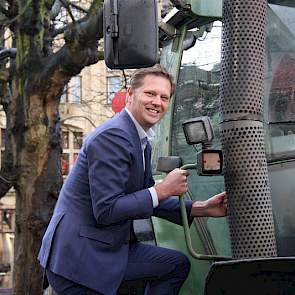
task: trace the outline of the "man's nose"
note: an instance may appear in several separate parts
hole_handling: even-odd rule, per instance
[[[155,105],[161,105],[161,99],[160,95],[155,95],[157,96],[154,96],[152,103]]]

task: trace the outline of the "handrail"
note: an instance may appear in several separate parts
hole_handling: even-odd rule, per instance
[[[187,248],[191,256],[196,259],[201,260],[205,260],[224,261],[233,260],[233,258],[228,256],[209,255],[197,253],[193,248],[190,233],[190,227],[188,223],[188,221],[185,203],[184,197],[182,194],[179,198],[181,213],[182,222],[183,226],[184,232]],[[187,164],[180,167],[180,169],[185,170],[195,169],[196,168],[196,164]]]

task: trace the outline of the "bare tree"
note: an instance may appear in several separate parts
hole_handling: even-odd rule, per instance
[[[102,36],[102,0],[91,0],[82,7],[67,0],[2,0],[0,4],[0,100],[6,115],[6,137],[4,161],[0,173],[0,197],[3,197],[10,188],[14,186],[16,193],[16,221],[14,275],[14,294],[42,294],[42,273],[37,258],[42,236],[52,213],[62,182],[60,158],[61,152],[61,145],[59,115],[59,100],[64,87],[72,77],[78,74],[84,67],[95,63],[104,56],[98,50],[98,41]],[[61,11],[66,11],[67,17],[63,23],[57,22]],[[10,46],[6,47],[7,41],[6,35],[9,34]],[[77,18],[75,12],[79,12],[81,17]]]

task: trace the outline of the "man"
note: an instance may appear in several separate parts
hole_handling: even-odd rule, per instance
[[[168,109],[170,97],[174,89],[172,78],[164,69],[158,66],[137,70],[132,77],[128,91],[126,108],[122,112],[100,126],[85,140],[75,165],[66,180],[59,197],[54,213],[44,237],[39,255],[40,264],[46,269],[46,274],[50,284],[58,294],[94,294],[115,295],[122,281],[141,279],[151,279],[145,294],[154,295],[177,295],[189,272],[190,266],[187,256],[177,251],[144,244],[137,241],[133,229],[133,220],[157,216],[181,224],[179,204],[178,200],[169,196],[181,195],[187,191],[187,174],[185,170],[175,169],[160,183],[155,185],[151,174],[149,137],[154,133],[150,128],[162,118]],[[204,202],[186,203],[190,223],[193,216],[224,216],[226,212],[226,193],[221,193]]]

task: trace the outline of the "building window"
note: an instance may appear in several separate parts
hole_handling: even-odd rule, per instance
[[[3,149],[1,149],[1,167],[3,165],[5,158],[4,159],[5,155],[5,150]]]
[[[15,229],[15,209],[11,207],[7,207],[7,205],[3,205],[3,203],[0,207],[0,216],[1,220],[0,227],[0,233],[14,233]]]
[[[110,104],[111,104],[114,97],[115,93],[122,89],[121,78],[120,76],[110,76],[112,77],[107,77],[107,103]]]
[[[71,79],[71,89],[70,102],[75,103],[81,103],[82,99],[82,77],[80,76],[76,76]]]
[[[68,94],[69,92],[68,88],[68,84],[64,87],[60,100],[61,103],[67,103],[69,100]]]
[[[73,148],[76,149],[80,149],[82,147],[83,137],[83,133],[81,132],[73,132]]]
[[[74,76],[70,81],[64,88],[63,92],[61,96],[60,102],[63,103],[75,103],[80,104],[82,101],[82,78],[79,74],[78,76]]]
[[[63,149],[68,149],[69,147],[69,132],[67,131],[62,131],[62,145]]]
[[[5,137],[6,129],[2,128],[1,129],[1,141],[0,145],[1,159],[0,158],[1,162],[0,165],[1,163],[1,167],[4,162],[5,145]]]
[[[62,175],[68,175],[69,171],[69,153],[63,153],[62,156],[62,160],[61,158],[62,164]]]
[[[79,131],[65,130],[62,131],[63,150],[62,159],[61,157],[62,165],[62,173],[64,176],[68,175],[69,171],[76,161],[79,151],[82,146],[83,140],[83,132]]]
[[[5,137],[6,129],[2,128],[1,129],[1,148],[5,148]]]

